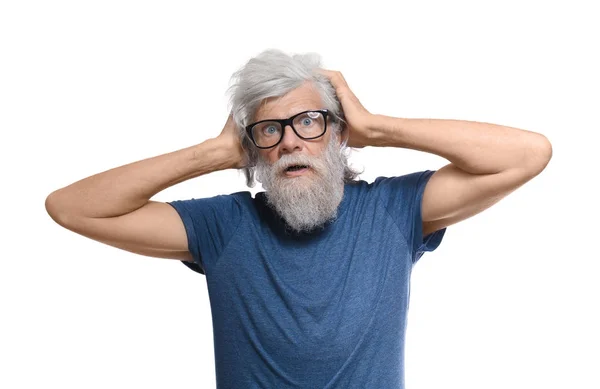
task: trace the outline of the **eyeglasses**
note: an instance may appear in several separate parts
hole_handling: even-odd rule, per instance
[[[312,110],[301,112],[287,119],[278,120],[274,119],[263,120],[249,125],[245,128],[249,136],[257,148],[265,149],[273,147],[280,143],[283,138],[285,127],[290,125],[297,136],[305,140],[315,139],[321,137],[326,131],[327,123],[328,110],[325,109],[321,110]]]

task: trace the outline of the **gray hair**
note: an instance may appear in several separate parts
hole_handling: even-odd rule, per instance
[[[229,88],[231,111],[238,130],[242,147],[246,153],[248,163],[243,169],[248,187],[255,187],[255,169],[259,156],[258,151],[246,133],[245,127],[253,121],[256,113],[265,99],[272,97],[280,97],[301,86],[307,81],[311,81],[320,95],[325,107],[330,113],[332,121],[332,133],[336,135],[331,140],[339,136],[346,123],[340,103],[333,86],[327,78],[314,70],[321,66],[320,54],[312,53],[289,55],[277,49],[268,49],[251,59],[231,76],[233,83]],[[354,181],[360,173],[352,169],[348,164],[347,141],[343,141],[340,151],[344,162],[344,182]]]

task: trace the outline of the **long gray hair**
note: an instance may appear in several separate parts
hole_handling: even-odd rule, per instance
[[[246,133],[245,127],[252,122],[257,111],[264,100],[271,97],[280,97],[299,87],[307,81],[311,81],[320,95],[325,107],[330,113],[332,121],[331,130],[335,137],[339,136],[346,123],[340,103],[335,92],[335,88],[326,77],[316,72],[315,69],[321,67],[321,59],[319,54],[313,53],[289,55],[277,49],[268,49],[251,59],[237,71],[233,74],[231,79],[233,83],[227,90],[230,95],[230,105],[234,120],[238,128],[241,144],[247,155],[248,163],[243,169],[248,187],[255,187],[255,167],[259,157],[258,151]],[[345,140],[341,146],[342,158],[344,162],[344,182],[354,181],[360,173],[352,169],[348,164],[347,145]]]

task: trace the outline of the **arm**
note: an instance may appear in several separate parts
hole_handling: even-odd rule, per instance
[[[545,136],[534,132],[493,124],[458,120],[394,118],[382,115],[374,115],[371,122],[371,138],[374,146],[402,147],[432,153],[448,159],[451,163],[436,171],[427,184],[423,197],[422,211],[423,233],[425,235],[470,217],[490,207],[540,173],[548,163],[552,155],[552,146]]]
[[[234,122],[230,117],[219,137],[209,139],[198,145],[124,165],[86,178],[51,193],[47,198],[45,204],[48,214],[61,226],[92,239],[129,251],[145,255],[166,258],[190,259],[184,226],[175,209],[168,204],[148,200],[153,196],[166,188],[194,177],[229,168],[238,168],[243,166],[244,154],[237,138]]]
[[[382,147],[402,147],[432,153],[448,159],[451,163],[435,172],[426,185],[422,203],[423,236],[472,216],[488,208],[540,173],[550,161],[552,154],[552,147],[546,136],[533,132],[494,124],[454,120],[430,119],[406,119],[372,114],[362,106],[339,71],[317,70],[331,82],[342,105],[347,122],[344,133],[349,147],[377,146]]]

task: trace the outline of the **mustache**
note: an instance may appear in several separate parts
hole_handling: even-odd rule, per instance
[[[271,170],[277,173],[282,173],[289,167],[293,165],[305,165],[309,167],[309,168],[318,169],[320,168],[322,164],[321,159],[317,156],[312,156],[304,154],[285,154],[279,159],[277,161],[270,165]]]

